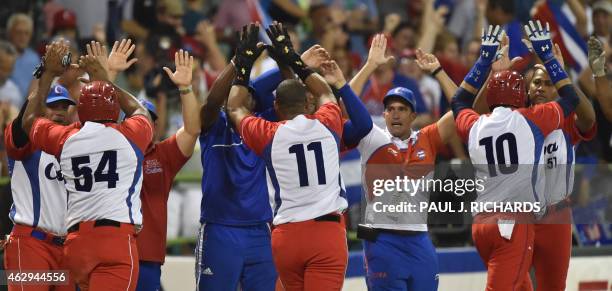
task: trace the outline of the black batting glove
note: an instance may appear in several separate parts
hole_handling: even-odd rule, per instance
[[[297,54],[294,49],[286,28],[283,27],[281,23],[274,22],[273,24],[269,26],[266,32],[272,43],[272,48],[273,54],[277,58],[284,64],[292,68],[295,73],[299,76],[303,82],[313,71],[307,67],[301,59],[300,55]]]
[[[251,23],[251,24],[243,26],[239,41],[233,61],[236,68],[237,74],[233,84],[248,87],[251,70],[254,63],[264,49],[264,46],[258,46],[259,25],[255,23]]]

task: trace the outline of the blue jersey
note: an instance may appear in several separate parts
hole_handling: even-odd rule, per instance
[[[202,182],[201,223],[207,222],[230,225],[251,225],[269,222],[272,220],[272,213],[268,197],[265,167],[265,162],[244,145],[239,135],[234,130],[225,113],[221,112],[215,124],[206,132],[200,135],[201,156],[203,171]]]

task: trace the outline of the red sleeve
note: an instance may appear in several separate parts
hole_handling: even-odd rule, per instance
[[[75,124],[67,126],[63,126],[55,123],[48,119],[44,118],[37,118],[34,122],[29,137],[31,142],[35,148],[39,148],[45,152],[52,155],[59,156],[61,152],[64,143],[69,136],[74,132],[78,130]]]
[[[15,160],[23,160],[34,152],[35,149],[29,141],[24,147],[17,148],[14,144],[12,133],[12,128],[13,122],[11,122],[5,129],[4,135],[6,152],[8,157]]]
[[[151,141],[153,136],[153,128],[151,123],[145,116],[141,115],[137,115],[129,117],[125,120],[118,126],[118,130],[132,142],[136,144],[143,153],[145,152]]]
[[[265,148],[272,140],[277,129],[281,123],[279,122],[271,122],[259,117],[252,116],[248,116],[241,121],[239,128],[239,132],[245,144],[258,155],[261,156]]]
[[[467,142],[469,138],[469,133],[473,125],[478,119],[480,115],[471,109],[466,109],[460,111],[459,115],[455,119],[457,130],[459,136],[464,143],[468,143]]]
[[[547,102],[549,103],[540,104],[527,108],[523,108],[517,109],[524,117],[535,124],[542,132],[543,136],[547,136],[551,132],[562,127],[564,118],[563,110],[557,102]]]
[[[440,137],[438,127],[436,123],[431,124],[425,127],[420,130],[421,134],[423,134],[427,136],[427,138],[431,152],[434,156],[445,146]]]
[[[592,139],[595,137],[597,130],[597,125],[595,122],[590,129],[585,132],[581,132],[576,125],[576,115],[577,114],[573,113],[565,119],[563,125],[563,131],[569,135],[573,146],[581,141],[587,141]]]
[[[343,131],[343,123],[341,111],[340,107],[336,104],[332,102],[329,102],[320,107],[314,115],[307,115],[307,117],[313,119],[317,119],[340,137],[341,139]]]
[[[190,158],[183,155],[179,148],[176,138],[176,134],[175,134],[161,142],[156,145],[159,156],[162,161],[165,170],[169,170],[164,173],[169,179],[168,183],[172,183],[171,182],[178,172]]]

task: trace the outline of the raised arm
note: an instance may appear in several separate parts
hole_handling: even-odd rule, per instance
[[[596,97],[607,120],[612,122],[612,86],[606,75],[605,64],[606,66],[606,53],[602,44],[596,37],[592,36],[588,42],[588,54],[589,64],[595,80],[596,90]]]
[[[386,52],[387,44],[387,40],[384,34],[377,34],[373,38],[366,63],[364,65],[354,77],[350,80],[349,84],[354,93],[358,96],[360,96],[364,89],[365,85],[373,72],[381,65],[385,64],[394,59],[394,56],[385,56]]]
[[[185,51],[181,51],[175,53],[175,72],[172,72],[169,68],[165,67],[163,69],[172,81],[178,88],[182,105],[183,125],[176,133],[176,138],[179,149],[185,156],[191,156],[193,152],[195,144],[200,133],[199,108],[199,103],[192,89],[192,78],[194,58]]]
[[[121,110],[125,113],[126,117],[130,117],[136,115],[142,115],[146,117],[150,120],[150,116],[147,109],[139,102],[137,98],[110,81],[108,74],[102,65],[99,59],[91,55],[85,55],[80,57],[79,62],[79,66],[87,72],[91,81],[105,81],[113,85],[119,93],[118,95],[118,99]]]
[[[495,58],[496,52],[500,44],[500,37],[503,31],[499,26],[489,26],[488,30],[483,29],[481,37],[482,41],[479,58],[461,84],[460,87],[454,95],[451,104],[455,119],[459,118],[459,113],[463,110],[472,108],[476,95],[484,84],[490,71],[493,62]]]
[[[525,25],[525,31],[537,55],[544,65],[561,98],[557,101],[563,110],[564,116],[568,116],[573,112],[574,112],[579,103],[579,98],[573,86],[571,81],[559,61],[554,54],[553,44],[551,40],[549,25],[547,22],[544,28],[538,20],[536,23],[530,20],[529,25]]]
[[[56,41],[47,46],[45,56],[43,56],[42,61],[43,68],[35,93],[31,94],[24,112],[21,126],[25,132],[29,133],[36,118],[43,116],[46,108],[46,98],[54,78],[61,75],[64,71],[65,67],[62,63],[62,59],[69,53],[69,47],[67,43],[63,41]]]
[[[253,65],[261,53],[264,49],[263,45],[258,43],[258,39],[259,27],[257,23],[252,23],[243,27],[236,53],[234,60],[237,72],[229,94],[227,105],[227,112],[230,119],[236,128],[238,128],[243,119],[251,114],[249,106],[249,94],[248,90],[250,74]]]
[[[345,77],[335,61],[329,61],[323,64],[323,73],[325,78],[328,83],[338,90],[338,92],[344,103],[350,120],[345,123],[343,133],[342,139],[345,145],[350,146],[356,145],[364,137],[370,132],[373,126],[372,120],[365,106],[361,101],[354,93],[351,88],[347,85]]]
[[[300,78],[305,84],[307,88],[311,93],[319,98],[319,105],[322,105],[331,102],[337,103],[332,91],[323,77],[311,70],[303,61],[300,56],[295,52],[288,33],[281,23],[274,22],[266,31],[272,43],[273,50],[281,62],[289,66]]]
[[[439,83],[448,101],[451,102],[453,95],[457,92],[458,87],[446,73],[442,68],[436,56],[430,53],[425,53],[422,49],[418,48],[416,51],[416,62],[420,69],[434,77]]]

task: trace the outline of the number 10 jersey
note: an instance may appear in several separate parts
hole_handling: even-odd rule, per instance
[[[471,161],[475,168],[476,178],[484,180],[484,190],[478,193],[476,202],[540,203],[540,207],[544,212],[546,204],[544,193],[546,180],[544,169],[543,144],[546,136],[562,125],[563,118],[563,112],[556,101],[527,108],[522,108],[514,110],[504,107],[496,107],[491,114],[479,115],[471,109],[461,111],[456,120],[459,135],[468,145],[468,149]],[[490,206],[485,205],[485,210],[490,211],[496,211]],[[500,209],[495,212],[504,211]]]

